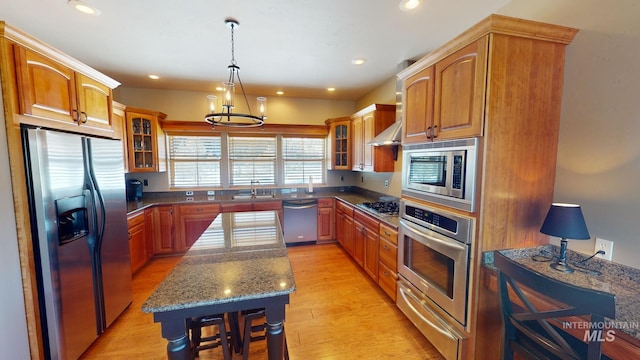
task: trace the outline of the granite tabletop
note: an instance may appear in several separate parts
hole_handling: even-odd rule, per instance
[[[575,270],[573,273],[565,273],[552,269],[549,265],[551,260],[547,261],[539,261],[539,259],[558,257],[559,249],[556,245],[545,245],[539,247],[516,249],[498,250],[505,256],[541,274],[554,279],[582,287],[606,292],[615,295],[616,310],[616,319],[607,319],[608,324],[633,337],[640,340],[640,270],[608,261],[595,258],[587,261],[582,269],[572,265]],[[567,255],[567,263],[572,264],[586,258],[584,255],[568,250]],[[493,262],[493,252],[485,252],[483,256],[483,266],[495,269]],[[588,269],[601,271],[602,275],[594,275]],[[538,261],[532,259],[536,254]]]
[[[142,306],[142,311],[148,313],[163,312],[207,305],[212,305],[289,294],[296,290],[293,273],[284,242],[277,211],[257,211],[255,212],[227,213],[219,214]]]

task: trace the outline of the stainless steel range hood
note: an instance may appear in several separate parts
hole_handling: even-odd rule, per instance
[[[369,142],[367,144],[372,146],[393,145],[399,145],[401,142],[401,130],[402,126],[400,121],[397,121],[391,125],[386,129]]]
[[[396,87],[396,121],[386,129],[369,142],[366,144],[374,146],[395,145],[400,145],[402,137],[402,106],[403,102],[402,95],[402,81],[397,78]],[[415,62],[412,60],[405,60],[397,65],[397,71],[400,72]]]

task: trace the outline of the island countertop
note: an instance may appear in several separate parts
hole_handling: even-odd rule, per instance
[[[258,211],[254,212],[228,213],[219,214],[142,306],[142,311],[149,313],[167,312],[211,305],[215,305],[289,294],[295,291],[295,283],[292,269],[287,254],[278,217],[276,211]]]

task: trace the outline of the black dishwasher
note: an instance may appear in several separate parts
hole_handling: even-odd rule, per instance
[[[317,199],[299,199],[294,200],[283,200],[283,229],[285,242],[287,246],[315,243],[317,240]]]

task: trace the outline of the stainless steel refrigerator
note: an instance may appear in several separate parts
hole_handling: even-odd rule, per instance
[[[36,260],[41,316],[45,349],[51,359],[77,359],[102,332],[128,307],[132,300],[130,261],[126,215],[124,168],[122,145],[120,141],[88,137],[74,134],[24,127],[22,131],[29,192],[33,247]]]

